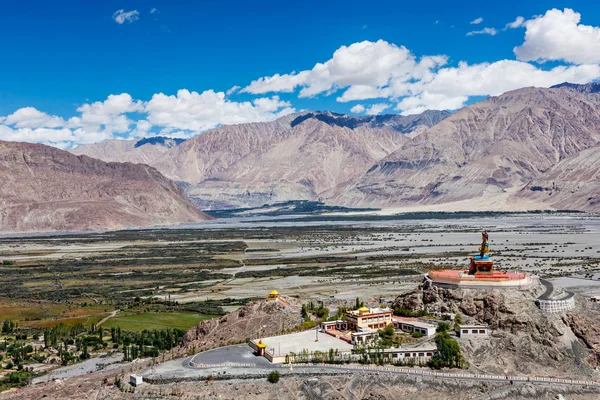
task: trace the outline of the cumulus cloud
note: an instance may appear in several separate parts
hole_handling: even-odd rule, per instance
[[[543,15],[524,22],[526,30],[524,43],[520,46],[515,47],[514,51],[518,59],[525,61],[537,61],[562,60],[571,63],[581,64],[592,63],[600,63],[600,27],[580,24],[581,15],[569,8],[562,11],[555,9],[549,10]]]
[[[381,113],[390,107],[390,105],[385,103],[377,103],[379,104],[374,104],[369,107],[365,110],[365,113],[369,115],[377,115]]]
[[[124,9],[120,9],[113,13],[112,17],[115,22],[121,25],[125,22],[127,22],[131,23],[137,21],[139,18],[139,11],[135,10],[129,11],[125,11]]]
[[[0,140],[24,141],[44,143],[63,148],[69,148],[76,144],[93,143],[116,137],[141,138],[158,134],[173,137],[190,137],[222,124],[231,124],[267,121],[295,112],[289,101],[282,100],[277,96],[257,98],[250,102],[235,102],[227,100],[223,92],[206,91],[202,93],[179,90],[176,95],[155,94],[148,103],[133,99],[128,93],[108,96],[106,100],[82,105],[76,109],[79,114],[66,120],[60,117],[47,114],[32,107],[22,108],[5,117],[0,117]]]
[[[365,111],[365,107],[363,105],[359,104],[358,104],[354,106],[349,110],[353,113],[359,114],[364,112]]]
[[[418,61],[407,48],[380,40],[376,42],[365,41],[342,47],[335,51],[331,59],[323,63],[317,63],[312,69],[294,73],[260,78],[250,83],[242,92],[257,94],[272,92],[291,92],[300,87],[299,97],[310,97],[320,94],[334,92],[341,88],[349,87],[350,91],[341,97],[340,101],[349,101],[354,99],[358,96],[365,96],[361,93],[367,89],[372,97],[380,95],[370,88],[386,87],[392,80],[408,82],[416,76],[425,74],[434,65],[442,65],[446,63],[447,59],[441,56],[424,58]]]
[[[433,79],[429,81],[416,82],[411,90],[414,94],[403,99],[399,102],[397,107],[404,114],[413,114],[429,109],[456,109],[462,107],[469,97],[474,96],[500,95],[505,92],[528,86],[547,87],[566,81],[576,83],[585,83],[600,77],[600,65],[558,66],[548,70],[542,70],[531,64],[512,60],[502,60],[494,63],[469,64],[462,62],[456,67],[439,69]]]
[[[504,29],[504,30],[509,29],[515,29],[524,26],[525,19],[521,16],[517,16],[514,22],[507,23]]]
[[[150,14],[154,14],[159,13],[158,9],[153,7],[150,11]]]
[[[276,96],[269,98],[259,98],[251,102],[236,102],[228,100],[223,92],[217,92],[210,90],[199,93],[183,89],[178,91],[176,95],[166,95],[162,93],[155,94],[147,104],[145,110],[148,120],[152,125],[172,130],[178,130],[188,132],[188,134],[195,134],[222,124],[234,124],[272,120],[296,111],[289,102],[283,101]]]
[[[6,125],[11,125],[17,128],[55,128],[64,126],[65,122],[62,118],[50,115],[40,111],[32,107],[24,107],[5,117],[2,122]]]
[[[484,19],[482,17],[478,17],[480,18],[477,18],[471,21],[470,24],[472,24],[476,25],[482,23]]]
[[[581,41],[570,47],[577,48],[578,58],[565,56],[561,58],[573,62],[580,61],[579,65],[566,64],[545,68],[519,60],[503,60],[473,64],[459,61],[456,66],[448,66],[448,56],[442,55],[416,57],[405,47],[381,40],[374,42],[366,41],[340,47],[329,60],[318,63],[311,69],[302,71],[263,77],[251,82],[241,92],[260,94],[270,92],[295,92],[301,97],[336,94],[336,101],[341,102],[387,99],[387,103],[396,103],[396,109],[405,114],[417,113],[428,109],[456,109],[464,106],[470,97],[496,95],[526,86],[548,87],[562,82],[585,83],[600,78],[600,49],[596,50],[593,38],[598,28],[578,26],[579,15],[571,14],[569,22],[579,32]],[[564,21],[564,13],[555,10],[527,22],[522,16],[507,25],[507,29],[525,26],[528,33],[523,48],[528,48],[527,40],[533,40],[532,29],[541,34],[538,25],[547,20],[549,14],[555,19],[561,17]],[[377,106],[371,110],[360,104],[351,108],[352,112],[379,112]],[[552,35],[553,40],[567,40],[576,33],[568,32],[560,35]],[[470,34],[498,34],[497,29],[485,28]],[[531,55],[527,60],[540,58]],[[552,59],[561,59],[558,55]]]
[[[471,31],[466,34],[467,36],[482,35],[489,35],[494,36],[499,32],[494,28],[484,27],[486,28],[484,28],[480,30]]]

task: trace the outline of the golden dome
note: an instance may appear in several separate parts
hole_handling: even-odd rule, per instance
[[[274,296],[280,295],[278,294],[280,293],[275,290],[272,290],[274,291],[271,291],[269,295]]]
[[[365,313],[370,311],[369,307],[363,306],[358,309],[359,313]]]

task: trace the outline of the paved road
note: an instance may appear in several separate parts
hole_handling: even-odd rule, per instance
[[[544,293],[538,297],[538,300],[566,300],[574,296],[575,293],[568,291],[565,290],[566,295],[561,298],[557,299],[552,298],[552,295],[554,291],[554,287],[552,283],[550,281],[543,279],[539,279],[540,282],[545,288],[546,289]]]
[[[600,387],[600,382],[572,379],[493,375],[480,375],[464,373],[450,373],[433,371],[425,368],[417,368],[413,369],[389,366],[377,367],[379,366],[354,364],[342,365],[318,364],[295,364],[291,366],[287,364],[272,364],[263,357],[254,356],[250,347],[244,344],[224,347],[200,353],[195,356],[160,364],[144,372],[145,378],[179,378],[198,379],[210,375],[218,375],[222,374],[231,376],[242,375],[263,375],[277,368],[284,375],[298,375],[305,374],[334,373],[345,374],[359,371],[410,376],[418,376],[423,378],[515,383],[528,383],[544,385],[555,384],[585,386]]]

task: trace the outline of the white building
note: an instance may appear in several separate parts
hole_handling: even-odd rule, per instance
[[[459,337],[481,337],[488,336],[490,331],[487,326],[479,325],[459,325],[458,334]]]
[[[136,387],[142,384],[143,382],[143,377],[138,375],[132,375],[134,374],[130,375],[130,383],[131,385]]]
[[[368,328],[359,328],[358,332],[351,332],[351,344],[363,344],[375,341],[378,337],[378,331]]]
[[[429,337],[435,335],[436,331],[436,326],[420,321],[416,318],[411,318],[399,317],[393,316],[393,325],[396,330],[401,330],[408,333],[412,333],[416,332],[420,333],[423,337]]]

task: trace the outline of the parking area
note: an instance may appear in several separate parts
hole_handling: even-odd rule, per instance
[[[319,332],[317,342],[315,330],[311,330],[284,335],[256,339],[252,341],[255,343],[261,341],[267,346],[266,349],[270,352],[272,351],[275,357],[284,356],[291,353],[299,354],[304,350],[311,352],[319,351],[322,352],[327,352],[331,349],[344,350],[352,350],[353,346],[342,340],[321,332]]]

